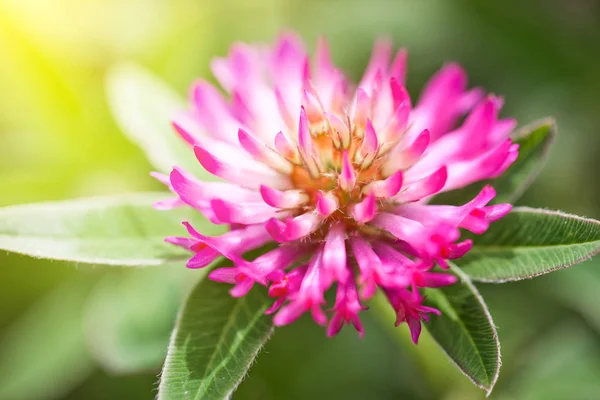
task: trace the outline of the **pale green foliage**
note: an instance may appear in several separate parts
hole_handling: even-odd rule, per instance
[[[191,149],[176,133],[170,124],[176,112],[180,112],[185,109],[185,103],[178,94],[160,79],[142,67],[134,64],[122,64],[112,68],[106,78],[106,88],[110,107],[121,129],[130,140],[141,147],[154,167],[160,172],[169,173],[174,165],[188,168],[195,173],[207,175],[199,166],[193,155]]]
[[[125,266],[150,266],[179,261],[183,262],[189,257],[189,253],[180,248],[164,242],[165,237],[171,235],[185,235],[185,231],[181,225],[181,221],[198,219],[198,213],[188,208],[165,211],[159,211],[152,208],[152,203],[169,197],[168,193],[142,193],[134,194],[15,206],[0,209],[0,249],[37,257],[86,263]],[[207,223],[206,228],[211,233],[219,232],[223,229]]]

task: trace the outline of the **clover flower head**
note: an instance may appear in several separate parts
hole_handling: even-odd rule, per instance
[[[221,255],[233,261],[233,266],[212,271],[209,278],[232,284],[231,296],[243,296],[256,285],[266,286],[274,302],[267,312],[274,315],[274,325],[288,325],[308,310],[318,324],[328,325],[327,335],[335,335],[346,322],[363,335],[359,314],[365,307],[364,302],[381,289],[397,314],[397,323],[406,322],[416,344],[421,330],[421,321],[441,311],[424,305],[421,288],[435,288],[456,283],[456,276],[447,272],[449,260],[463,256],[472,246],[471,240],[460,240],[461,228],[480,235],[493,222],[510,212],[510,204],[488,205],[496,194],[489,185],[465,205],[430,205],[429,200],[437,194],[501,175],[517,157],[518,146],[508,137],[517,122],[498,118],[503,99],[468,87],[465,72],[455,64],[447,64],[428,82],[415,107],[405,87],[406,51],[400,50],[392,58],[392,46],[387,40],[376,42],[370,62],[356,88],[332,62],[326,40],[320,40],[312,63],[298,38],[287,32],[270,48],[234,43],[227,57],[213,60],[212,70],[227,97],[207,81],[197,81],[191,88],[190,106],[173,119],[175,130],[192,146],[200,165],[223,181],[203,182],[177,166],[164,181],[178,197],[157,205],[163,208],[185,205],[195,208],[213,223],[230,225],[230,231],[218,237],[207,237],[185,222],[189,237],[173,237],[166,239],[195,253],[186,265],[190,268],[203,268]],[[244,253],[274,241],[279,246],[252,260],[243,259]],[[335,290],[335,305],[326,311],[325,292]]]

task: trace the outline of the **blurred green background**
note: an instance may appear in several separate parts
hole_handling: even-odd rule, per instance
[[[521,124],[552,114],[558,121],[559,135],[543,173],[520,203],[600,218],[600,181],[597,176],[600,147],[600,2],[591,0],[420,1],[402,0],[0,0],[0,205],[116,193],[162,189],[147,175],[151,168],[141,151],[124,138],[112,118],[105,98],[104,79],[108,68],[120,61],[136,61],[162,77],[182,95],[195,76],[208,76],[211,57],[225,54],[231,41],[271,41],[283,27],[298,30],[312,50],[319,34],[329,37],[335,61],[356,80],[367,62],[373,40],[384,33],[392,37],[396,45],[409,48],[409,89],[415,97],[428,77],[446,61],[459,61],[469,73],[471,83],[506,97],[504,116],[516,116]],[[161,349],[165,347],[178,304],[181,279],[175,279],[171,288],[156,284],[159,271],[119,271],[38,260],[0,253],[0,399],[152,399],[156,394]],[[456,371],[426,335],[417,348],[408,343],[405,326],[393,329],[393,319],[365,313],[367,335],[362,341],[348,328],[335,340],[327,340],[323,330],[306,319],[276,332],[234,397],[238,399],[481,399],[485,396]],[[500,378],[492,399],[600,399],[600,259],[535,280],[497,286],[480,285],[498,327],[504,358]],[[198,271],[166,271],[185,280]]]

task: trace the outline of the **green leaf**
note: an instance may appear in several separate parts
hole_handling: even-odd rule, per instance
[[[165,358],[170,335],[175,323],[177,312],[182,302],[186,287],[200,276],[197,272],[181,267],[165,266],[154,268],[119,270],[111,270],[98,284],[89,298],[84,323],[84,330],[89,347],[94,358],[108,371],[121,374],[159,369]]]
[[[66,282],[38,302],[13,325],[4,336],[0,349],[0,399],[41,399],[61,397],[88,377],[93,370],[93,362],[87,350],[81,326],[84,306],[91,280],[78,276],[77,278]]]
[[[194,157],[192,149],[181,139],[171,125],[171,121],[175,113],[186,108],[185,102],[166,84],[162,80],[140,66],[131,63],[116,65],[109,72],[106,78],[106,87],[109,104],[118,124],[127,137],[145,152],[151,164],[160,172],[169,173],[173,166],[180,166],[196,173],[202,171]]]
[[[204,233],[213,234],[223,230],[198,217],[196,212],[188,208],[165,211],[159,211],[152,208],[152,203],[169,197],[168,193],[140,193],[135,194],[23,205],[0,208],[0,249],[36,257],[85,263],[124,266],[150,266],[189,259],[189,253],[178,247],[164,242],[164,237],[172,235],[186,235],[180,222],[188,220],[194,222]]]
[[[474,243],[472,250],[461,258],[455,261],[472,280],[484,282],[503,282],[520,280],[534,277],[568,267],[584,261],[600,251],[600,222],[556,211],[519,207],[500,220],[493,223],[485,234],[472,236]]]
[[[440,194],[433,199],[436,204],[463,204],[473,199],[485,185],[490,184],[495,188],[497,195],[491,203],[514,203],[534,181],[546,158],[556,133],[556,124],[553,118],[546,118],[525,126],[515,132],[512,136],[513,142],[519,145],[519,154],[517,160],[499,177],[493,180],[475,183],[464,188]]]
[[[228,398],[241,381],[261,348],[272,332],[271,318],[263,314],[272,301],[258,288],[254,288],[246,296],[239,298],[232,298],[226,285],[205,279],[194,288],[181,312],[171,339],[166,360],[162,372],[158,398],[162,400],[175,399],[200,399],[207,400]]]
[[[431,319],[425,326],[431,335],[462,372],[476,385],[490,394],[498,378],[500,366],[500,345],[494,323],[485,303],[475,287],[464,273],[453,265],[452,270],[462,279],[459,283],[438,289],[430,289],[426,291],[427,297],[426,304],[438,309],[443,313],[439,316],[431,315]]]

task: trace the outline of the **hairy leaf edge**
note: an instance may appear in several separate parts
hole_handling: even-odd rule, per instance
[[[495,279],[482,278],[474,276],[470,276],[468,272],[462,271],[472,282],[487,283],[497,283],[497,284],[513,282],[530,279],[545,275],[559,270],[568,268],[588,260],[600,253],[600,244],[596,249],[570,263],[562,264],[544,271],[538,273],[527,275],[521,275],[509,278]],[[524,212],[560,216],[575,219],[583,222],[595,224],[600,226],[600,221],[571,214],[565,213],[561,211],[542,209],[522,206],[513,208],[512,213]],[[481,247],[485,247],[485,245],[479,245],[475,244],[474,248]],[[565,247],[569,245],[561,245]]]
[[[456,273],[464,284],[470,289],[478,302],[482,307],[484,314],[490,325],[493,334],[492,336],[497,349],[496,366],[495,371],[488,386],[485,385],[478,381],[467,371],[460,366],[446,351],[442,346],[438,344],[439,348],[443,351],[451,362],[456,365],[459,370],[476,386],[482,389],[486,392],[486,397],[489,397],[498,379],[501,365],[501,348],[497,330],[487,306],[484,300],[470,279],[460,268],[455,265],[452,265],[452,271]]]
[[[194,289],[191,289],[183,305],[178,312],[174,328],[169,339],[169,344],[167,348],[167,355],[165,359],[163,367],[158,376],[159,380],[158,385],[158,392],[155,400],[165,399],[161,395],[161,390],[164,390],[165,380],[162,378],[165,371],[164,367],[169,359],[178,331],[182,319],[185,306]],[[270,339],[274,331],[274,326],[272,325],[268,332],[262,339],[262,343],[252,355],[252,359],[246,370],[239,380],[235,383],[230,391],[226,393],[224,399],[228,400],[247,376],[252,366],[256,361],[256,358],[263,348],[265,343]],[[200,279],[196,283],[198,286],[204,279],[208,279],[206,275]],[[195,400],[197,398],[197,394],[194,397]]]

